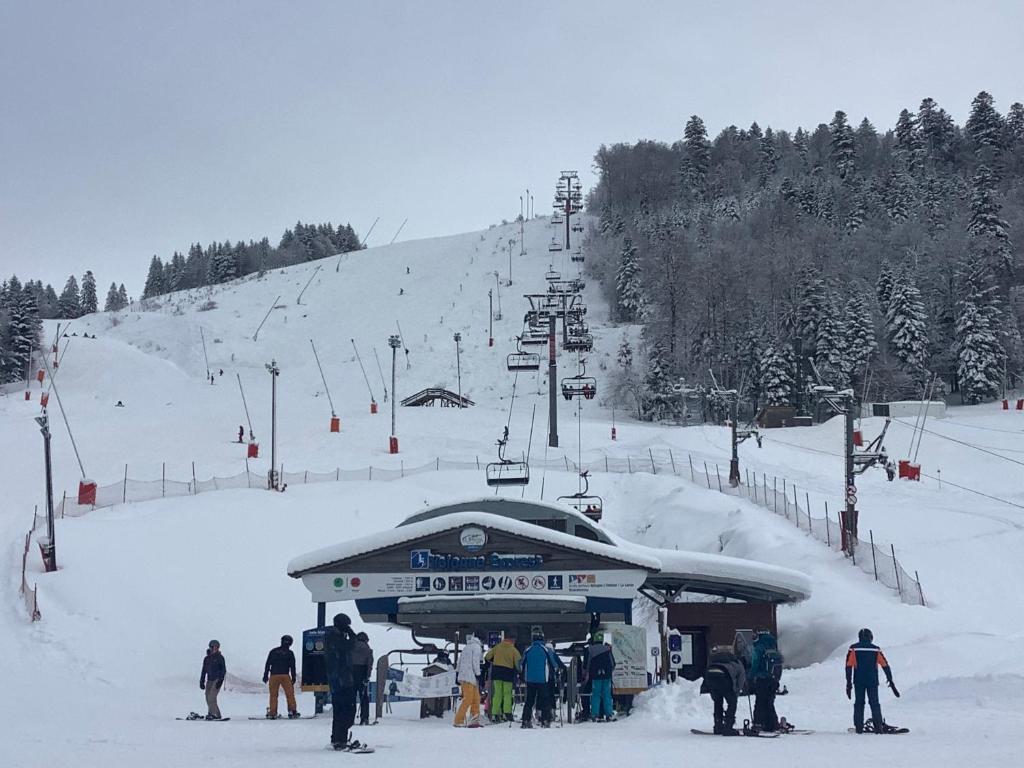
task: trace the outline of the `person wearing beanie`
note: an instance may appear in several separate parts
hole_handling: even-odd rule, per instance
[[[594,633],[591,644],[587,648],[586,663],[587,679],[591,684],[591,717],[594,722],[609,722],[615,719],[612,694],[612,676],[616,663],[611,646],[604,642],[604,633],[599,631]]]
[[[226,662],[220,651],[220,642],[212,639],[208,644],[208,648],[202,666],[200,681],[200,689],[205,691],[205,696],[208,709],[206,720],[221,720],[222,716],[218,705],[217,698],[226,678]]]
[[[351,621],[346,614],[340,613],[333,618],[332,626],[328,628],[325,637],[324,658],[332,702],[332,725],[331,744],[335,750],[351,749],[361,745],[351,737],[351,729],[355,719],[356,707],[356,689],[354,683],[352,664],[352,652],[356,637],[351,627]]]
[[[368,635],[364,632],[358,632],[353,646],[352,655],[353,681],[356,689],[359,703],[359,725],[369,725],[369,680],[372,672],[373,658],[373,652],[368,643]]]
[[[271,649],[266,659],[263,677],[263,683],[269,683],[269,704],[266,717],[275,720],[278,716],[278,704],[280,689],[284,688],[287,704],[289,718],[296,718],[300,716],[297,710],[294,688],[296,680],[296,666],[294,653],[291,649],[293,638],[289,635],[283,635],[279,646]]]
[[[462,700],[454,718],[453,726],[460,727],[467,725],[466,717],[468,711],[469,717],[468,727],[475,728],[481,727],[480,718],[480,704],[481,700],[479,680],[483,658],[483,653],[480,641],[473,635],[469,635],[466,639],[466,644],[458,655],[457,680],[461,690]]]

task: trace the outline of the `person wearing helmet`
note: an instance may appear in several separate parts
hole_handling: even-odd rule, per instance
[[[554,653],[547,649],[543,632],[535,631],[532,636],[532,643],[523,654],[522,659],[523,676],[526,684],[526,693],[522,719],[522,728],[531,728],[533,711],[537,709],[541,726],[546,728],[550,726],[551,719],[551,703],[549,699],[550,682],[557,676],[557,668],[553,659]]]
[[[356,636],[352,652],[353,679],[359,702],[359,725],[369,725],[369,691],[368,686],[373,664],[373,652],[368,643],[368,635],[364,632],[359,632]]]
[[[294,652],[290,649],[294,641],[290,635],[283,635],[279,646],[271,649],[266,659],[263,677],[263,683],[269,683],[269,704],[266,715],[267,719],[276,719],[278,715],[278,708],[279,692],[282,687],[285,692],[289,718],[296,718],[300,716],[296,704],[294,689],[296,678],[296,666]]]
[[[709,663],[699,692],[711,694],[714,710],[714,726],[713,731],[714,735],[735,736],[740,734],[735,728],[736,712],[738,698],[746,687],[746,674],[742,663],[733,651],[731,646],[716,645],[712,648],[709,658]]]
[[[864,713],[865,699],[869,702],[872,716],[872,729],[867,732],[887,733],[878,697],[878,667],[882,668],[887,680],[887,685],[895,691],[891,670],[888,661],[880,648],[873,644],[873,635],[870,629],[864,628],[859,631],[857,642],[849,646],[845,664],[846,694],[849,699],[854,691],[854,726],[856,733],[865,733]]]
[[[222,719],[217,700],[218,696],[226,677],[226,664],[220,649],[220,642],[212,639],[208,644],[206,655],[203,661],[200,680],[200,689],[205,691],[205,696],[208,709],[206,720],[218,720]]]
[[[332,704],[332,724],[331,745],[336,750],[341,750],[357,748],[363,746],[351,738],[351,729],[355,719],[356,707],[356,695],[352,667],[352,652],[356,637],[351,627],[351,621],[346,614],[340,613],[333,618],[332,626],[327,629],[324,645],[324,657]]]
[[[612,677],[616,662],[610,645],[604,642],[603,632],[599,631],[594,633],[591,644],[587,647],[587,679],[591,684],[591,717],[594,722],[609,722],[615,719],[612,696]]]

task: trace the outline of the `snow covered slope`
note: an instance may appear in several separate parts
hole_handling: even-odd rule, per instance
[[[802,570],[815,581],[812,599],[780,611],[781,644],[793,665],[779,710],[819,734],[769,743],[691,738],[687,729],[710,722],[710,704],[687,683],[646,696],[635,719],[577,734],[493,729],[471,734],[417,719],[407,707],[365,737],[384,746],[374,758],[398,766],[435,747],[460,762],[486,753],[495,764],[547,763],[556,749],[568,765],[630,760],[684,747],[695,760],[757,760],[773,766],[805,763],[1008,764],[1016,749],[1010,735],[1024,708],[1024,663],[1016,649],[1024,633],[1016,586],[1022,581],[1023,509],[952,487],[950,482],[1024,505],[1019,466],[938,435],[1024,458],[1024,417],[1016,412],[952,408],[948,419],[930,423],[918,457],[926,474],[944,480],[889,484],[879,472],[860,479],[862,527],[895,544],[906,565],[919,570],[931,608],[908,607],[838,556],[770,512],[672,476],[597,474],[591,487],[606,500],[605,526],[625,539],[655,546],[726,554]],[[159,308],[76,320],[56,380],[87,474],[102,484],[130,478],[191,480],[236,474],[245,468],[244,447],[232,442],[245,418],[235,376],[241,375],[261,452],[250,469],[265,474],[269,456],[270,360],[279,363],[278,452],[286,470],[418,466],[436,458],[487,461],[509,416],[513,378],[504,365],[526,308],[521,293],[543,291],[551,228],[540,219],[526,224],[526,256],[513,245],[513,286],[500,285],[502,318],[494,323],[495,347],[488,347],[488,291],[509,274],[509,239],[519,239],[518,224],[465,235],[373,249],[159,300]],[[3,578],[0,656],[11,661],[1,719],[15,736],[4,745],[12,765],[64,764],[73,756],[82,765],[191,765],[211,759],[222,765],[321,764],[326,722],[250,723],[243,716],[264,711],[260,675],[266,651],[284,631],[295,635],[315,621],[307,590],[284,573],[288,559],[299,553],[393,526],[416,509],[485,491],[482,471],[429,471],[400,480],[291,485],[285,494],[240,490],[112,507],[58,523],[59,573],[42,574],[33,551],[30,577],[39,583],[44,621],[29,625],[16,593],[21,543],[34,505],[42,503],[42,447],[36,424],[38,388],[28,404],[17,394],[0,398],[5,504],[0,510]],[[603,388],[581,411],[560,399],[560,449],[545,449],[546,385],[544,372],[517,377],[509,452],[544,457],[644,456],[651,448],[724,466],[728,459],[728,433],[720,427],[678,428],[629,422],[617,413],[618,441],[612,442]],[[846,736],[850,707],[842,692],[842,650],[864,624],[872,627],[893,663],[905,697],[883,702],[890,720],[914,727],[913,735],[879,744]],[[761,450],[748,441],[740,450],[744,469],[785,477],[834,510],[841,489],[840,426],[831,422],[815,428],[770,431]],[[376,347],[390,391],[389,337],[399,322],[410,354],[398,353],[398,397],[432,386],[458,387],[454,333],[462,333],[461,389],[478,404],[468,409],[398,409],[399,456],[387,455],[390,415],[372,348]],[[221,707],[238,721],[214,726],[169,719],[202,705],[196,683],[203,649],[212,636],[222,641],[231,675]],[[607,326],[597,287],[588,285],[589,323],[598,343],[587,370],[603,384],[622,331]],[[80,472],[58,410],[51,406],[57,491],[76,488]],[[577,488],[573,475],[538,471],[524,495],[548,500]],[[308,340],[315,339],[343,430],[329,433],[330,410]],[[405,634],[370,627],[377,652],[409,643]],[[381,412],[375,415],[350,340],[357,343]],[[892,426],[890,451],[899,454],[910,430]],[[560,374],[574,372],[572,358],[559,353]],[[215,379],[208,384],[200,328]],[[320,265],[299,306],[295,298]],[[562,252],[554,268],[571,272]],[[868,438],[881,426],[865,419]]]

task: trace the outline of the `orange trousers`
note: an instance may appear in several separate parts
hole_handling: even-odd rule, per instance
[[[270,699],[268,712],[272,716],[277,716],[278,708],[279,691],[283,686],[285,693],[287,702],[288,712],[292,713],[297,711],[297,707],[294,692],[294,684],[288,674],[280,674],[269,676],[269,689]]]
[[[465,724],[467,711],[468,710],[470,714],[470,722],[478,722],[480,714],[480,692],[479,687],[471,683],[463,682],[460,683],[462,700],[454,719],[454,725],[459,726]]]

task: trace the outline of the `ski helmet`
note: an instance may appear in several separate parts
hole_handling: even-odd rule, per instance
[[[545,638],[544,632],[539,628],[532,631],[532,640],[537,641],[543,641]]]
[[[333,621],[334,628],[341,629],[347,628],[352,624],[350,619],[345,613],[339,613],[334,616]]]
[[[293,638],[289,635],[286,634],[281,637],[281,644],[284,646],[289,646],[293,644]]]
[[[221,647],[220,646],[220,644],[218,640],[214,639],[210,640],[208,644],[208,648],[212,649]]]
[[[862,628],[858,633],[858,637],[859,641],[864,642],[871,643],[873,640],[873,634],[870,629],[866,628]]]
[[[601,643],[604,641],[604,637],[603,632],[598,632],[594,633],[593,638],[594,643]]]

